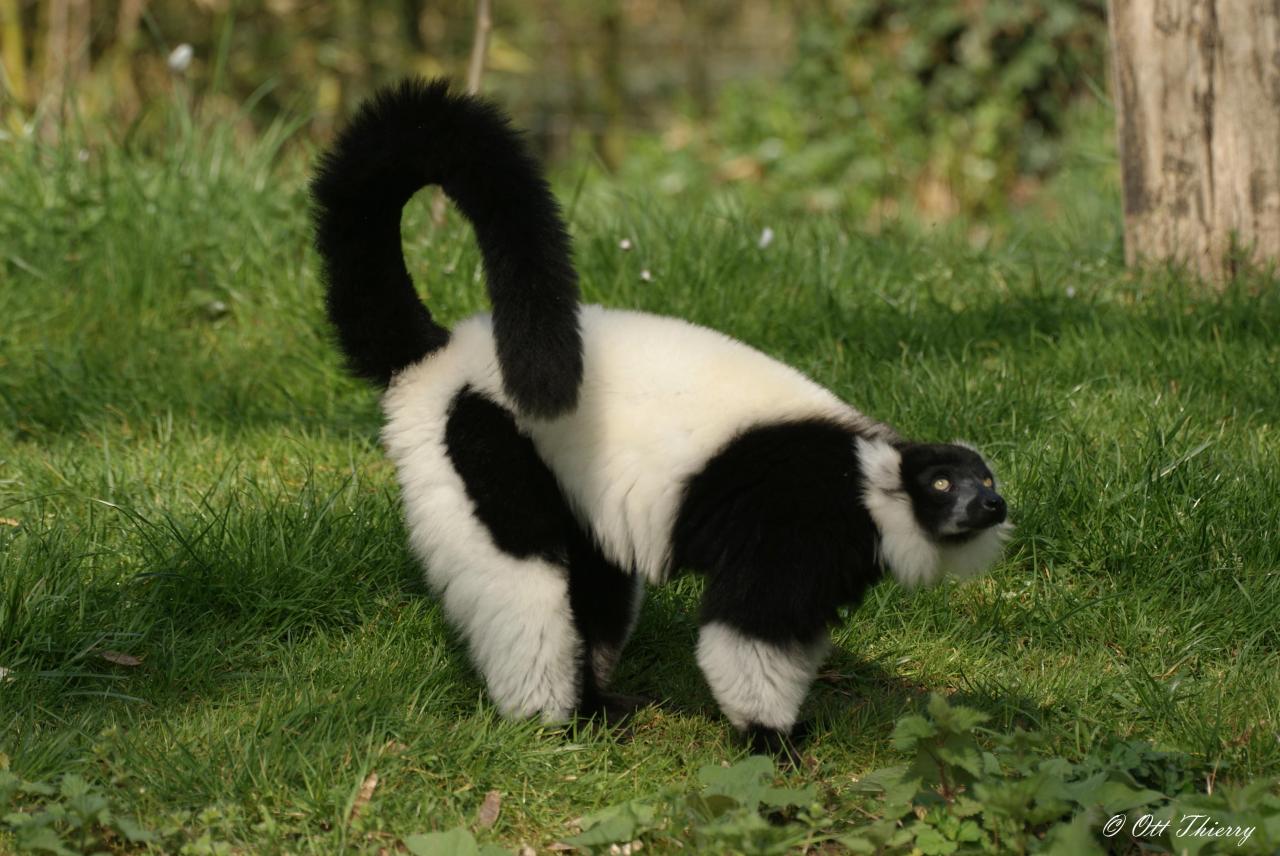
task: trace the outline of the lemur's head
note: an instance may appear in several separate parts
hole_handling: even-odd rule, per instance
[[[982,456],[966,446],[951,444],[915,444],[902,447],[900,469],[902,486],[910,500],[916,521],[931,537],[944,543],[960,544],[971,539],[990,527],[1003,523],[1007,515],[1006,503],[997,491],[993,474]]]
[[[991,467],[976,450],[961,444],[892,443],[881,440],[864,440],[859,442],[859,455],[864,475],[864,501],[880,533],[880,553],[883,564],[902,584],[912,586],[935,583],[945,575],[968,576],[985,570],[998,559],[1009,530],[1006,502],[999,493]]]

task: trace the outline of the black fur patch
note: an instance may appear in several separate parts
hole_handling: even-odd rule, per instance
[[[510,412],[468,387],[464,387],[452,401],[446,427],[446,446],[449,459],[464,484],[476,514],[500,550],[518,558],[537,557],[563,565],[569,561],[569,534],[573,526],[568,507],[550,471],[538,456],[532,442],[520,432]]]
[[[809,724],[805,722],[799,722],[788,733],[757,724],[749,725],[741,735],[751,754],[761,754],[774,756],[784,767],[795,767],[800,758],[800,748],[808,740]]]
[[[632,620],[633,604],[637,596],[634,575],[624,571],[606,558],[591,538],[575,527],[570,539],[569,555],[571,608],[579,631],[589,649],[601,647],[619,652],[626,640],[628,628]]]
[[[749,635],[777,644],[808,641],[836,619],[839,606],[856,604],[882,573],[875,557],[878,533],[862,501],[863,480],[852,431],[821,419],[753,428],[730,443],[688,482],[673,534],[676,565],[704,572],[708,578],[702,609],[702,622],[719,621]]]
[[[450,93],[446,81],[409,80],[382,90],[364,104],[321,161],[311,186],[316,245],[323,261],[328,314],[353,371],[379,383],[447,342],[448,335],[418,298],[404,264],[399,232],[400,210],[418,189],[438,183],[472,224],[482,254],[493,312],[496,345],[505,389],[522,412],[549,418],[574,407],[582,374],[582,346],[577,314],[578,290],[567,229],[539,164],[501,110],[481,99]]]

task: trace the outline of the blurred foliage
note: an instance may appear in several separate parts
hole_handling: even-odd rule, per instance
[[[1012,190],[1019,176],[1043,177],[1059,162],[1065,121],[1074,102],[1084,93],[1105,89],[1106,7],[1102,0],[991,0],[940,4],[926,0],[863,2],[836,0],[827,20],[806,28],[807,60],[797,66],[792,90],[821,98],[820,84],[837,78],[847,85],[844,94],[826,90],[836,107],[832,112],[866,126],[883,153],[881,165],[900,160],[923,166],[917,196],[927,208],[933,183],[945,183],[954,199],[949,205],[969,211],[992,205],[994,193]],[[892,187],[901,178],[882,166],[878,172],[866,166],[867,177]],[[812,99],[810,115],[821,116]]]
[[[667,134],[665,151],[651,153],[655,160],[689,148],[696,161],[716,161],[719,180],[760,182],[768,187],[769,198],[815,212],[848,212],[893,218],[900,212],[935,219],[995,213],[1024,202],[1063,164],[1064,145],[1073,132],[1110,135],[1110,116],[1099,108],[1099,94],[1105,89],[1106,13],[1104,2],[999,0],[830,0],[803,4],[791,64],[781,80],[742,80],[720,93],[718,114],[708,127],[677,126]],[[678,193],[697,181],[698,167],[675,159],[666,165],[635,163],[636,171],[656,170],[661,186]]]
[[[497,0],[484,87],[510,107],[547,158],[578,163],[593,153],[606,171],[670,196],[704,195],[724,186],[770,205],[868,218],[873,223],[904,217],[992,216],[1022,204],[1062,164],[1064,140],[1087,103],[1087,131],[1109,134],[1096,95],[1105,87],[1106,7],[1102,0],[532,0],[517,4]],[[474,0],[111,0],[0,0],[7,127],[67,121],[63,91],[73,93],[74,112],[121,136],[164,126],[153,106],[182,96],[251,134],[285,115],[306,117],[299,126],[308,138],[323,139],[374,86],[409,73],[461,77],[472,38]],[[190,65],[170,62],[178,45],[190,45]]]

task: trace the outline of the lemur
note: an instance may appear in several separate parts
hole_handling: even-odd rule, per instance
[[[322,263],[328,316],[352,371],[384,387],[382,440],[397,470],[410,543],[501,714],[557,721],[610,706],[609,679],[636,621],[646,584],[661,584],[680,568],[705,575],[696,659],[724,715],[755,744],[774,745],[789,733],[829,645],[828,628],[887,572],[909,587],[985,570],[999,557],[1009,524],[991,469],[981,455],[965,445],[909,442],[794,369],[731,337],[679,319],[580,303],[569,233],[539,163],[502,111],[483,99],[452,93],[444,81],[410,80],[372,96],[322,157],[312,184],[316,243]],[[401,209],[421,187],[438,184],[475,229],[492,309],[445,329],[419,298],[405,264],[400,235]]]

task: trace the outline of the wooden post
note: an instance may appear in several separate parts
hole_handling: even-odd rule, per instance
[[[625,152],[625,137],[623,122],[626,102],[623,65],[623,12],[620,0],[610,0],[602,5],[597,18],[595,64],[599,82],[599,103],[603,114],[602,121],[593,135],[597,152],[610,171],[616,171],[622,162]]]
[[[135,64],[134,59],[137,46],[139,28],[147,0],[120,0],[117,17],[115,43],[110,47],[109,64],[116,107],[127,122],[133,122],[141,108],[141,102],[134,76]]]
[[[473,35],[473,43],[468,65],[466,84],[468,94],[473,95],[479,94],[486,61],[489,40],[492,28],[491,0],[478,0]]]
[[[1280,260],[1280,6],[1258,0],[1110,0],[1110,21],[1118,137],[1123,187],[1126,258],[1131,265],[1143,259],[1182,261],[1208,281],[1219,282],[1233,275],[1241,261],[1263,264]]]
[[[492,27],[492,17],[491,0],[477,0],[472,47],[468,63],[466,90],[469,95],[479,95]],[[432,222],[436,227],[443,224],[446,212],[446,198],[442,189],[437,189],[432,202],[431,215]]]
[[[26,106],[28,97],[26,73],[25,41],[20,9],[17,0],[0,0],[0,67],[3,71],[4,80],[0,82],[0,87],[5,88],[16,103]]]

